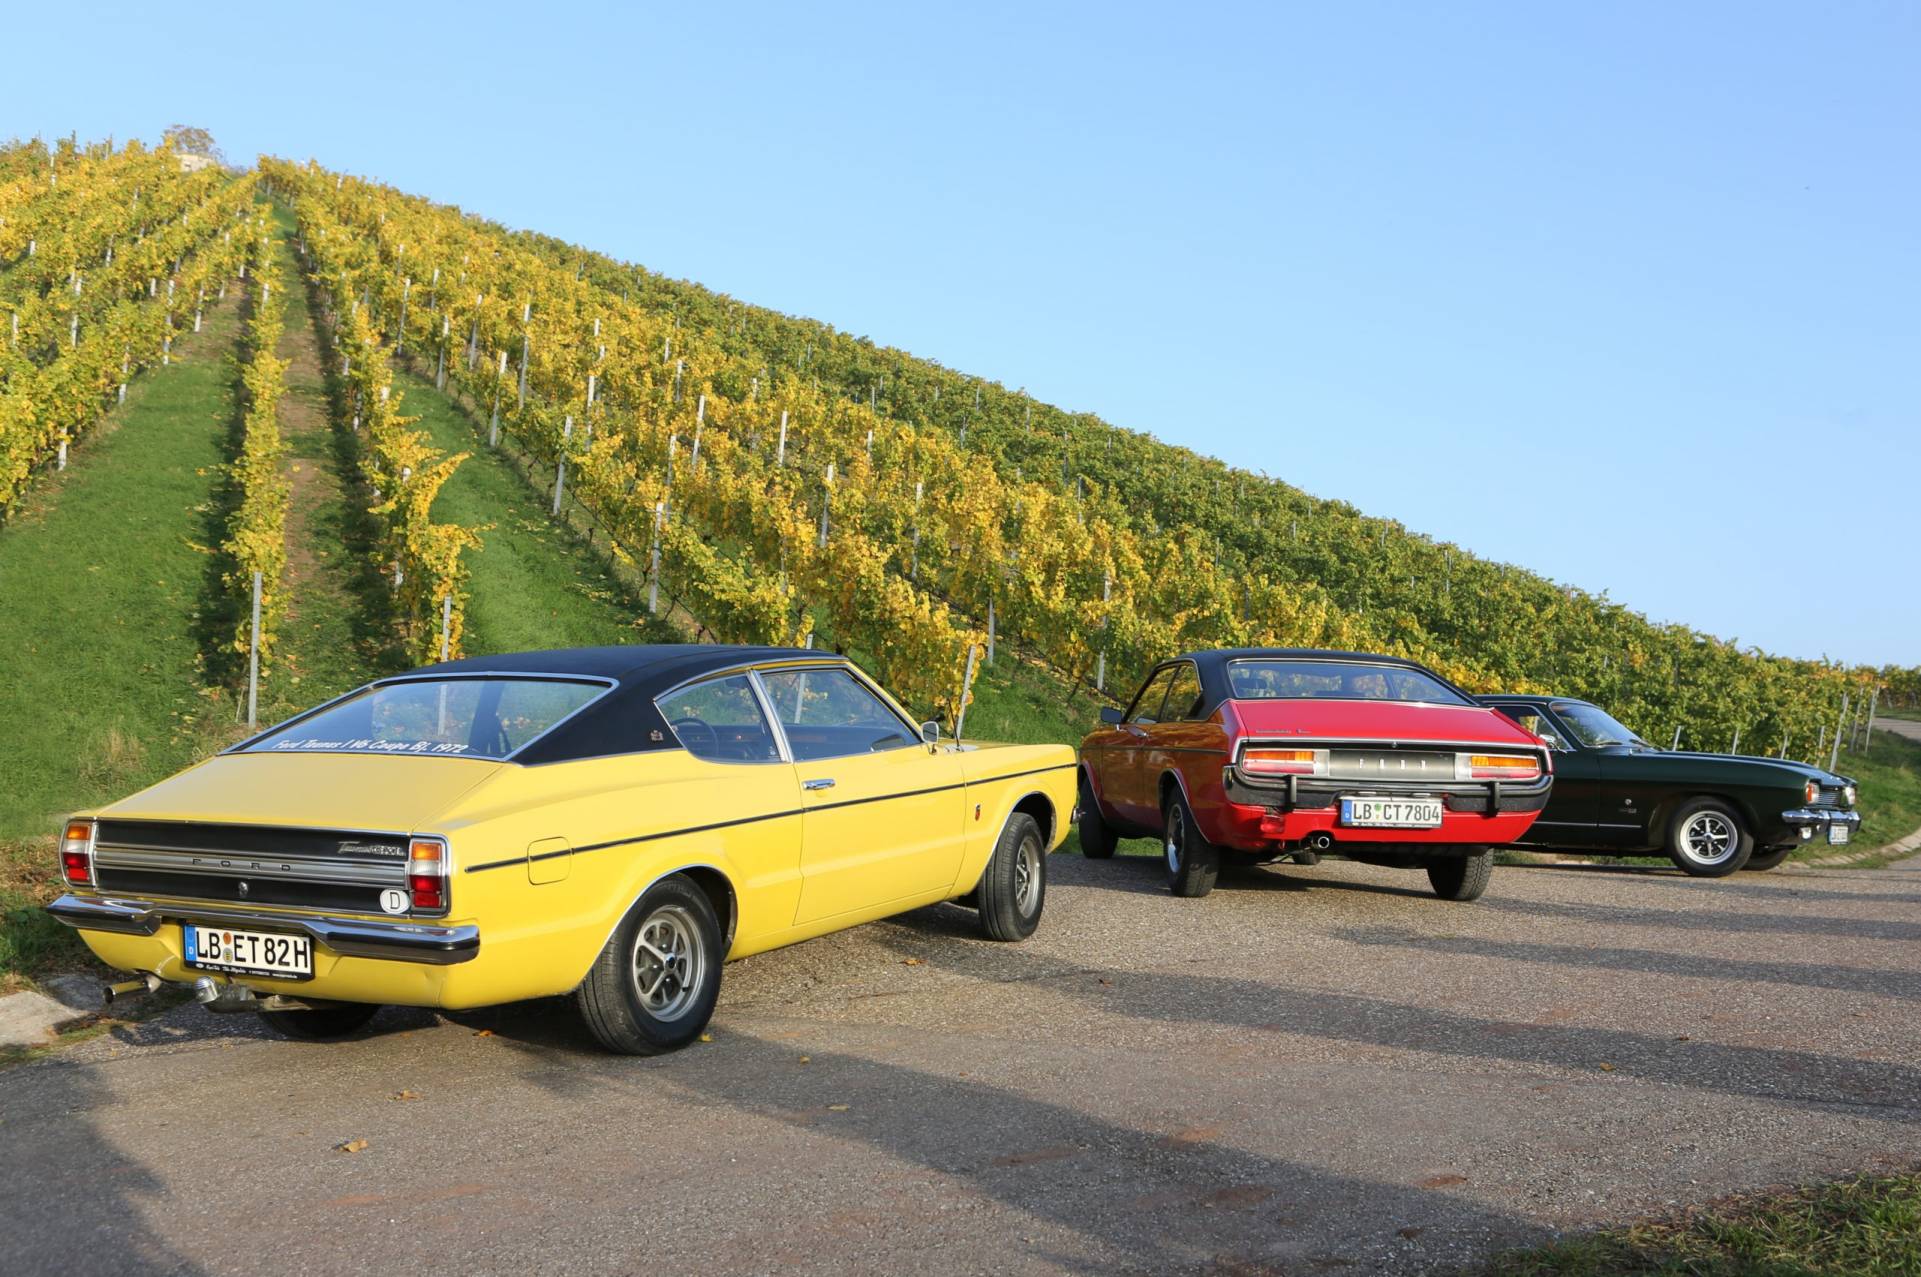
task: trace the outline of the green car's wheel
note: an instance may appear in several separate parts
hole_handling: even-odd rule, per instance
[[[1220,867],[1220,851],[1199,831],[1182,791],[1176,786],[1169,795],[1163,810],[1163,848],[1170,891],[1177,896],[1195,898],[1206,896],[1215,887]]]
[[[308,1041],[329,1041],[349,1036],[369,1023],[381,1008],[378,1004],[350,1003],[307,1010],[261,1011],[261,1019],[280,1034],[293,1039]]]
[[[1082,855],[1089,859],[1110,859],[1115,852],[1118,837],[1104,819],[1085,770],[1079,775],[1078,813],[1077,828]]]
[[[993,940],[1018,941],[1031,937],[1040,919],[1045,900],[1047,851],[1036,820],[1023,813],[1015,813],[1008,821],[975,891],[982,930]]]
[[[686,877],[676,874],[660,880],[647,890],[614,931],[576,994],[577,1007],[588,1028],[606,1048],[624,1054],[649,1055],[677,1049],[696,1039],[709,1022],[718,996],[724,955],[720,926],[708,896]]]
[[[1668,852],[1675,864],[1691,877],[1723,877],[1740,870],[1749,860],[1753,851],[1753,842],[1734,810],[1717,799],[1700,798],[1683,803],[1673,816],[1669,827]]]
[[[1458,902],[1470,902],[1479,898],[1485,891],[1491,879],[1493,857],[1491,849],[1484,848],[1467,855],[1431,861],[1425,867],[1433,890],[1440,899]]]

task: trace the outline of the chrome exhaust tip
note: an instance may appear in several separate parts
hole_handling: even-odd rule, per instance
[[[192,986],[196,1000],[203,1004],[209,1004],[215,1001],[220,995],[220,985],[210,977],[202,976],[195,979]]]
[[[1334,844],[1334,837],[1326,831],[1319,831],[1309,836],[1307,840],[1307,847],[1314,852],[1321,853],[1330,850]]]
[[[116,1001],[152,992],[158,988],[161,983],[159,976],[146,972],[136,979],[107,984],[102,987],[102,1006],[110,1005]]]

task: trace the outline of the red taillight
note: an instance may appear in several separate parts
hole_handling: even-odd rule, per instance
[[[94,825],[92,821],[72,821],[65,828],[60,851],[61,872],[65,881],[69,886],[93,886],[94,882],[92,861],[93,857]]]
[[[1241,758],[1242,769],[1252,775],[1313,775],[1324,768],[1324,752],[1315,750],[1263,747],[1249,747],[1243,751]]]
[[[1536,757],[1517,755],[1483,755],[1468,756],[1468,774],[1471,779],[1497,779],[1530,780],[1538,778],[1542,773],[1541,761]]]
[[[445,843],[435,839],[413,839],[410,844],[407,882],[412,908],[415,912],[439,913],[447,910],[449,902],[448,879],[449,865]]]

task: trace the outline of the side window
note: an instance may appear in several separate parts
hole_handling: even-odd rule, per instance
[[[1566,752],[1570,747],[1553,722],[1538,708],[1526,705],[1503,705],[1495,707],[1499,713],[1540,738],[1554,750]]]
[[[842,668],[783,669],[763,674],[762,680],[796,762],[896,749],[919,744],[919,736],[852,674]]]
[[[1202,690],[1196,667],[1190,663],[1181,663],[1176,669],[1163,707],[1163,720],[1169,722],[1193,718],[1201,703]]]
[[[1125,722],[1141,725],[1151,725],[1160,721],[1161,709],[1166,690],[1174,674],[1174,667],[1166,667],[1155,672],[1146,683],[1130,708]]]
[[[656,705],[682,746],[697,757],[712,761],[743,762],[779,761],[775,739],[747,675],[730,675],[693,684],[659,698]]]

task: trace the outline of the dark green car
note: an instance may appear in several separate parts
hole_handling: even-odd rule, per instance
[[[1859,822],[1854,781],[1812,765],[1778,759],[1659,750],[1594,705],[1572,698],[1500,694],[1478,698],[1542,739],[1553,750],[1554,782],[1547,807],[1517,845],[1629,855],[1667,855],[1684,873],[1715,878],[1743,869],[1772,869],[1799,845],[1822,835],[1830,844],[1847,844]]]

